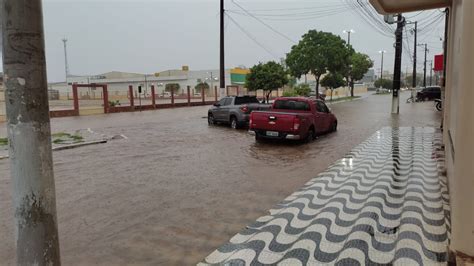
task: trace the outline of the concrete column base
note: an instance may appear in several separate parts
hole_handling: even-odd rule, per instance
[[[454,251],[450,250],[448,254],[448,265],[467,266],[474,266],[474,257],[463,253],[458,251]]]

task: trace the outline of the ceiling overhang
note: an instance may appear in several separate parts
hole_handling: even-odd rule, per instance
[[[450,6],[452,0],[369,0],[372,6],[376,9],[378,13],[383,14],[393,14],[411,12],[432,9],[440,8],[444,8]]]

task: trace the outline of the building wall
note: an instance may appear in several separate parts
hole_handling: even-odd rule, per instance
[[[447,59],[447,67],[444,114],[444,136],[450,192],[452,213],[451,217],[452,227],[451,250],[474,256],[474,155],[474,106],[472,102],[474,98],[474,50],[474,26],[474,1],[458,0],[453,0],[450,14]]]

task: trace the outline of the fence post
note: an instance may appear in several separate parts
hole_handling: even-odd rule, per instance
[[[172,89],[171,92],[171,105],[174,106],[174,89]]]
[[[73,94],[73,103],[75,112],[77,112],[76,116],[77,115],[79,115],[79,101],[78,92],[78,88],[77,84],[73,84],[72,86]]]
[[[215,102],[217,102],[218,101],[217,86],[215,86],[214,89]]]
[[[191,98],[190,93],[190,86],[187,86],[187,98],[188,106],[191,106],[191,99],[190,96]]]
[[[156,102],[155,93],[155,89],[154,85],[151,85],[152,102],[153,108],[157,109],[156,108]]]
[[[237,86],[236,89],[236,93],[237,95],[235,96],[239,96],[239,88],[241,87]]]
[[[130,105],[132,112],[134,109],[134,98],[133,85],[129,85],[129,95]]]
[[[229,96],[229,88],[230,87],[226,86],[226,96]]]
[[[108,93],[108,86],[106,85],[104,85],[102,86],[103,90],[103,96],[104,108],[104,112],[105,114],[108,113],[109,106]]]
[[[48,93],[42,8],[41,0],[18,1],[14,0],[3,0],[0,7],[1,11],[0,23],[4,25],[0,38],[3,38],[3,69],[5,77],[5,98],[9,144],[12,197],[13,202],[12,221],[15,226],[14,234],[16,245],[16,265],[60,265],[60,251],[57,224],[55,184],[54,178],[50,120],[48,104]]]

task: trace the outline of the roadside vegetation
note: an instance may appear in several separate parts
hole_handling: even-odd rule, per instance
[[[313,75],[316,80],[315,92],[318,96],[320,86],[333,90],[343,86],[349,86],[351,95],[354,96],[354,82],[361,79],[374,64],[367,55],[356,51],[340,37],[331,33],[314,30],[309,30],[302,38],[299,43],[293,46],[287,55],[285,61],[281,64],[271,61],[267,63],[260,63],[252,67],[246,81],[246,87],[251,91],[260,90],[264,90],[267,101],[271,91],[281,88],[285,85],[289,85],[290,89],[285,90],[283,96],[310,96],[311,90],[307,84],[296,85],[298,79],[304,75]]]
[[[52,142],[55,144],[72,144],[84,142],[83,137],[80,135],[76,133],[77,134],[71,134],[63,132],[59,132],[59,133],[52,134]]]
[[[8,145],[8,138],[0,138],[0,146],[4,146]]]

